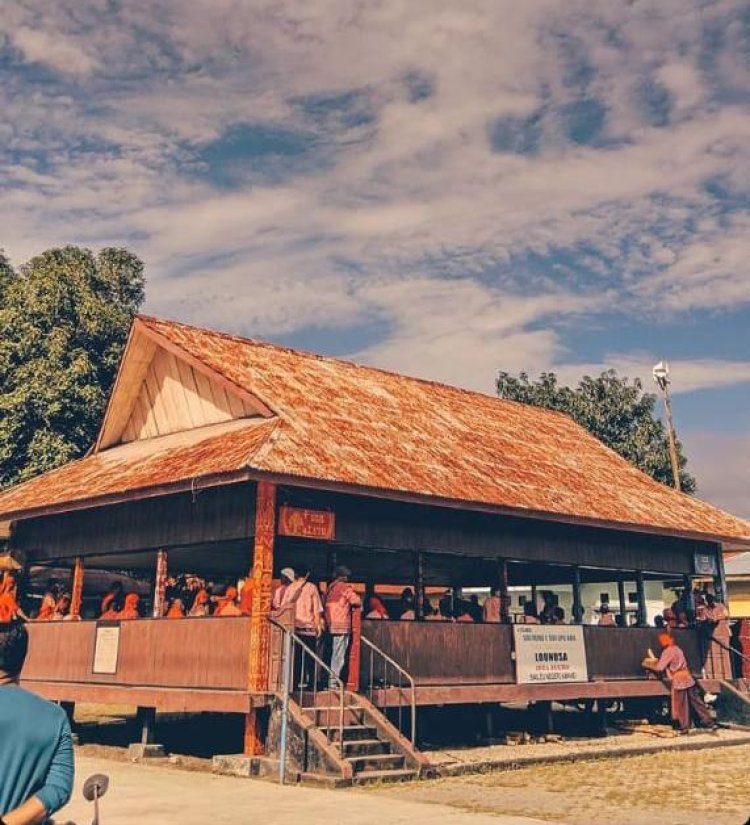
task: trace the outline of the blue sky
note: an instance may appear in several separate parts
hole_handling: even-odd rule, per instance
[[[127,245],[144,258],[149,276],[147,311],[347,357],[491,393],[496,370],[557,370],[567,382],[608,366],[646,379],[655,360],[672,361],[677,423],[703,496],[750,517],[750,108],[750,10],[741,0],[644,0],[618,4],[603,0],[483,0],[453,1],[347,0],[190,0],[5,0],[0,25],[0,244],[16,264],[54,244]]]

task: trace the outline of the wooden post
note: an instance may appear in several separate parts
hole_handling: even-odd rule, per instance
[[[573,624],[582,624],[584,613],[584,609],[581,598],[581,575],[580,566],[573,566],[573,597],[572,614]]]
[[[257,487],[253,565],[255,580],[252,613],[250,621],[250,644],[248,692],[252,694],[264,693],[268,690],[269,678],[269,655],[270,627],[268,619],[271,609],[276,512],[276,486],[273,482],[259,481]],[[262,721],[259,709],[253,708],[246,716],[244,751],[246,755],[260,755],[265,751],[262,733]]]
[[[695,616],[695,601],[693,596],[692,583],[691,577],[687,574],[683,576],[683,601],[689,622],[693,623]]]
[[[78,556],[75,560],[73,571],[71,594],[70,615],[73,619],[79,619],[81,614],[81,609],[83,592],[84,572],[84,563],[82,557]]]
[[[500,615],[502,623],[509,623],[510,619],[510,603],[509,590],[508,563],[506,559],[502,558],[497,558],[498,574],[498,592],[500,599]]]
[[[151,707],[137,707],[137,723],[140,728],[140,744],[145,745],[155,743],[156,709]]]
[[[627,627],[627,605],[625,587],[625,582],[623,576],[621,575],[618,580],[617,584],[618,588],[618,593],[620,617],[620,626]]]
[[[157,551],[154,596],[152,615],[156,618],[160,618],[164,616],[165,612],[166,585],[168,574],[168,558],[166,550],[161,549]]]
[[[714,593],[716,600],[725,604],[728,600],[723,552],[723,546],[719,544],[716,551],[717,557],[717,574],[714,578]]]
[[[360,684],[361,643],[362,629],[362,609],[358,608],[352,611],[352,635],[349,653],[348,666],[347,690],[358,693]]]
[[[638,605],[637,610],[637,626],[645,626],[647,623],[647,612],[643,571],[636,571],[637,601]]]
[[[422,552],[417,552],[415,560],[415,616],[416,620],[420,621],[424,620],[425,596],[424,565],[424,556]]]

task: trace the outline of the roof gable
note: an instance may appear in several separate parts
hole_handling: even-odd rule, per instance
[[[96,445],[95,452],[123,443],[153,438],[238,419],[259,416],[268,417],[269,410],[242,387],[234,385],[208,365],[183,352],[137,320],[128,341]]]

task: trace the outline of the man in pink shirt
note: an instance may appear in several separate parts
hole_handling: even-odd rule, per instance
[[[677,723],[680,732],[687,733],[691,724],[691,713],[697,717],[699,727],[715,729],[716,725],[700,695],[683,652],[669,633],[660,633],[658,639],[663,649],[660,657],[655,664],[644,663],[647,668],[667,679],[671,690],[671,709],[673,721]]]
[[[310,651],[317,655],[318,641],[323,631],[323,608],[318,589],[315,584],[309,581],[310,571],[295,576],[292,568],[285,568],[282,572],[284,578],[294,577],[294,581],[287,586],[280,599],[280,609],[293,604],[294,610],[294,633]],[[298,648],[295,664],[295,684],[301,688],[311,686],[315,670],[315,660]]]
[[[338,566],[334,572],[335,577],[327,591],[325,601],[325,616],[332,642],[332,649],[330,666],[337,681],[329,686],[336,687],[340,684],[341,675],[345,664],[351,635],[353,610],[360,607],[362,603],[360,598],[348,581],[351,571],[343,566]]]

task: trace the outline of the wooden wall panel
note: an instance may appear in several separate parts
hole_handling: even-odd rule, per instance
[[[248,617],[228,617],[174,620],[162,619],[146,619],[122,622],[118,669],[115,675],[92,674],[96,622],[65,622],[33,623],[29,625],[30,650],[23,676],[25,682],[54,681],[133,686],[158,686],[167,688],[243,690],[247,687],[250,634]]]
[[[515,678],[512,656],[512,628],[508,625],[489,625],[460,623],[378,621],[362,620],[362,634],[408,671],[418,684],[452,684],[513,683]],[[360,685],[364,689],[368,683],[371,661],[368,647],[363,644],[361,654],[361,676]],[[382,671],[376,664],[376,656],[373,665],[376,678],[382,675]]]
[[[589,680],[621,680],[644,679],[644,672],[641,663],[650,647],[657,654],[661,651],[657,641],[659,631],[655,628],[626,628],[585,626],[584,631],[586,645]],[[689,665],[693,673],[700,675],[703,663],[699,634],[691,630],[676,630],[675,635],[686,656]]]
[[[14,532],[14,545],[25,552],[30,563],[102,554],[192,545],[249,538],[254,533],[255,485],[250,482],[201,490],[197,496],[183,493],[18,522]]]
[[[707,542],[605,528],[599,528],[425,505],[410,504],[343,494],[283,488],[282,503],[335,511],[336,517],[336,543],[345,546],[399,551],[417,550],[491,559],[502,557],[509,560],[618,569],[626,571],[640,570],[682,575],[692,573],[694,552],[715,553],[718,545]]]

